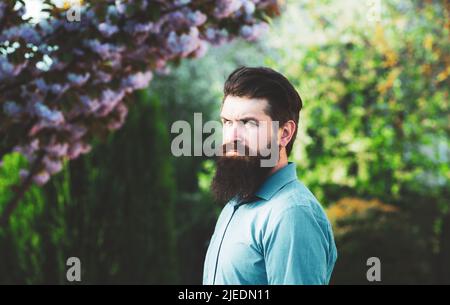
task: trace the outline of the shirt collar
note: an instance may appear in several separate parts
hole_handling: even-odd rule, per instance
[[[287,184],[292,181],[297,179],[296,166],[294,162],[287,162],[289,163],[274,173],[270,175],[254,195],[266,200],[270,200],[274,194]]]
[[[297,179],[296,166],[294,162],[288,162],[288,164],[283,167],[272,174],[267,178],[255,194],[255,198],[256,197],[266,200],[270,200],[273,196],[276,193],[283,187],[290,182]],[[238,202],[235,197],[232,201],[234,205],[242,204],[248,202]]]

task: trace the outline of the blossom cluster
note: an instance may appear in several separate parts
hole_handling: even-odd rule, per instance
[[[279,15],[279,5],[276,0],[217,0],[213,1],[197,0],[126,0],[83,1],[79,7],[80,20],[69,22],[67,16],[68,8],[57,7],[51,0],[43,0],[50,15],[34,23],[24,19],[25,7],[19,5],[22,1],[0,2],[0,162],[3,155],[12,151],[22,152],[32,163],[39,153],[44,154],[41,165],[32,179],[40,185],[45,184],[52,175],[60,171],[64,160],[73,159],[90,151],[93,137],[106,134],[121,127],[126,119],[130,102],[126,97],[135,90],[147,87],[155,73],[166,71],[167,64],[185,58],[196,58],[204,55],[209,45],[218,45],[239,37],[249,40],[256,40],[267,27],[267,19]],[[24,170],[22,174],[26,176],[28,172]]]

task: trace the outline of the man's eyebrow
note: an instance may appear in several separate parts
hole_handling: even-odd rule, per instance
[[[238,119],[241,120],[247,120],[245,121],[252,120],[259,121],[259,119],[255,117],[249,116],[245,116]]]
[[[247,120],[245,121],[252,120],[259,121],[259,119],[255,117],[251,116],[245,116],[238,119],[238,120],[242,121],[243,120]],[[220,118],[224,120],[230,120],[221,115]]]

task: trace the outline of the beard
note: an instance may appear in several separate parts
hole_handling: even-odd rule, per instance
[[[224,204],[231,200],[235,195],[241,201],[249,201],[260,187],[274,167],[265,167],[261,166],[261,160],[269,159],[272,156],[262,156],[258,153],[254,156],[248,156],[249,149],[248,146],[242,146],[245,151],[245,156],[225,156],[226,148],[224,144],[223,146],[224,155],[216,158],[216,172],[213,178],[211,187],[213,195],[217,202]],[[242,145],[238,142],[234,142],[235,147]]]

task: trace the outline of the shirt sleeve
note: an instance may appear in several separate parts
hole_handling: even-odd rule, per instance
[[[314,216],[311,207],[304,205],[297,205],[287,209],[277,216],[274,221],[269,223],[264,239],[264,253],[268,284],[328,284],[328,257],[329,241],[327,237],[327,232],[323,232],[323,224],[319,223]]]

